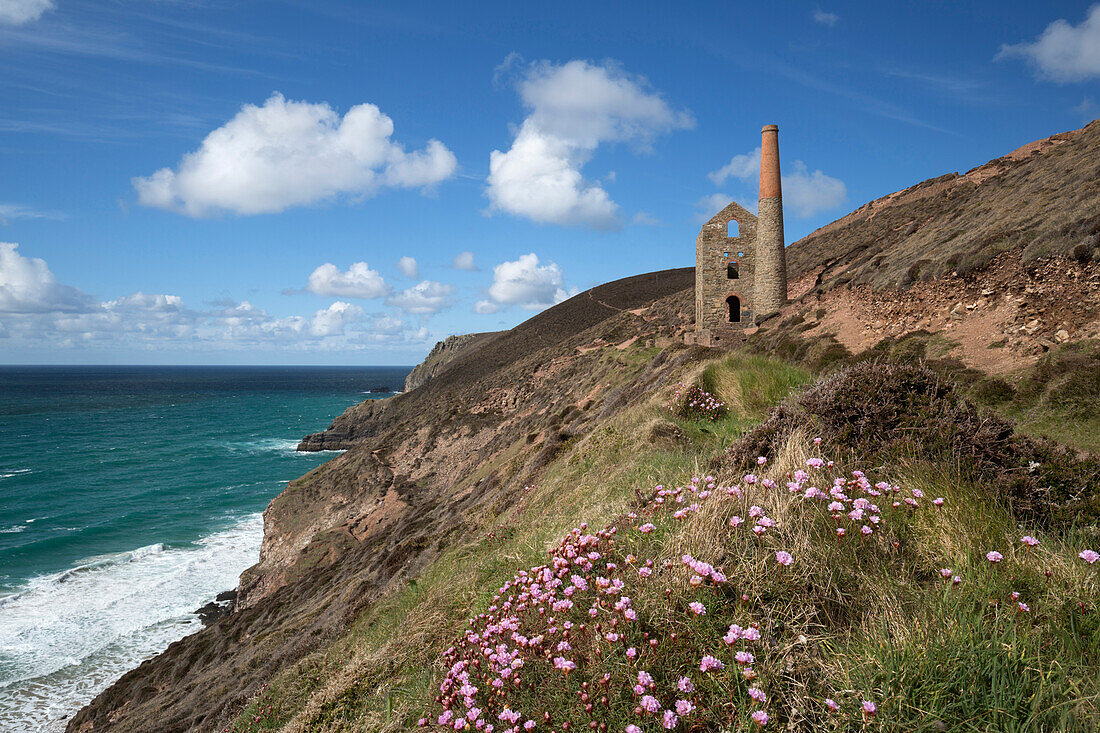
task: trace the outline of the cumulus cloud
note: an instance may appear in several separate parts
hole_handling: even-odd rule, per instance
[[[21,25],[38,19],[45,12],[53,8],[54,4],[53,0],[0,0],[0,24]]]
[[[380,273],[370,268],[366,262],[356,262],[351,265],[347,271],[342,271],[332,263],[326,263],[316,268],[309,277],[306,289],[315,294],[324,296],[372,299],[389,295],[392,289],[384,280]]]
[[[451,266],[455,269],[469,271],[477,271],[478,269],[475,264],[473,252],[463,251],[453,258]]]
[[[100,302],[76,288],[59,283],[44,260],[22,256],[15,244],[0,244],[0,334],[9,348],[48,348],[175,349],[202,350],[210,349],[359,350],[375,346],[418,343],[429,337],[423,325],[414,330],[399,317],[387,314],[366,314],[361,306],[339,300],[309,315],[277,317],[246,301],[222,300],[209,304],[209,309],[191,309],[176,295],[139,292]]]
[[[1063,18],[1053,21],[1034,41],[1002,46],[996,58],[1021,57],[1027,59],[1035,68],[1040,76],[1060,83],[1079,82],[1100,76],[1100,3],[1089,8],[1085,19],[1076,27]]]
[[[847,199],[846,184],[839,179],[831,177],[818,170],[810,172],[803,161],[797,160],[785,167],[787,172],[781,177],[784,207],[800,217],[807,217],[842,205]],[[758,176],[761,151],[758,147],[748,154],[736,155],[724,166],[708,174],[708,178],[717,185],[723,185],[730,177],[749,182]],[[725,201],[716,207],[715,212],[731,200],[724,195],[716,194],[701,200],[697,206],[704,208],[703,204],[716,205],[723,197]],[[738,197],[737,201],[751,211],[756,211],[756,202],[749,204]]]
[[[690,113],[673,110],[643,77],[631,75],[612,63],[601,65],[577,59],[562,65],[536,61],[522,70],[516,85],[528,114],[508,151],[491,151],[487,193],[491,210],[524,217],[536,222],[609,229],[621,226],[617,205],[599,183],[586,180],[581,170],[602,143],[626,142],[646,150],[656,136],[695,125]]]
[[[435,313],[452,304],[451,296],[454,290],[452,285],[426,280],[412,287],[390,296],[386,301],[387,305],[399,308],[409,313],[425,315]]]
[[[430,140],[423,150],[410,153],[392,139],[394,122],[373,104],[365,103],[353,107],[342,117],[328,104],[288,100],[276,92],[261,106],[245,104],[235,117],[208,135],[198,150],[185,154],[175,170],[165,167],[146,177],[131,179],[141,204],[199,217],[228,212],[244,215],[279,212],[291,207],[306,205],[340,196],[362,197],[372,195],[382,188],[428,188],[452,176],[458,166],[454,154],[437,140]]]
[[[827,12],[819,8],[813,12],[813,20],[817,23],[831,27],[835,26],[839,20],[839,16],[835,13],[831,12]]]
[[[480,300],[476,302],[473,309],[476,314],[492,314],[497,312],[501,309],[498,304],[486,299],[484,300]]]
[[[419,270],[417,261],[413,258],[409,256],[402,256],[398,262],[398,269],[406,278],[417,278],[419,275]]]
[[[708,178],[717,186],[721,186],[731,177],[747,180],[751,179],[759,174],[761,154],[761,148],[757,147],[752,152],[733,156],[728,164],[708,174]]]
[[[528,310],[539,310],[563,301],[575,293],[575,289],[567,291],[564,286],[563,275],[558,265],[552,262],[545,265],[540,265],[539,258],[533,253],[521,256],[517,261],[508,261],[498,264],[494,269],[493,281],[488,291],[489,299],[497,305],[517,305]]]
[[[799,217],[806,217],[841,206],[847,199],[846,186],[843,181],[826,175],[820,170],[810,171],[802,161],[798,160],[793,163],[793,172],[782,176],[783,200],[784,208],[791,208]]]
[[[0,242],[0,313],[74,312],[85,311],[93,305],[94,300],[76,288],[59,283],[45,261],[39,258],[24,257],[18,250],[18,244]]]

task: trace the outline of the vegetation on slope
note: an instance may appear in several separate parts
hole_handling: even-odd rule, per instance
[[[437,726],[442,705],[432,702],[452,663],[443,663],[447,646],[460,639],[470,615],[493,613],[494,594],[521,569],[547,565],[547,551],[605,524],[619,528],[601,539],[600,574],[622,579],[639,620],[608,626],[626,607],[597,606],[602,642],[594,642],[594,630],[572,649],[533,650],[507,699],[476,700],[498,731],[509,728],[502,709],[538,714],[537,730],[569,724],[657,730],[667,709],[679,718],[679,730],[756,725],[751,716],[758,710],[783,725],[968,730],[1090,729],[1097,724],[1100,606],[1097,571],[1076,554],[1098,544],[1094,524],[1057,523],[1040,527],[1041,513],[1023,513],[1001,471],[976,472],[948,448],[956,439],[924,432],[911,441],[886,441],[861,455],[852,436],[840,435],[810,411],[794,422],[783,417],[822,385],[787,403],[744,439],[768,406],[808,379],[807,373],[777,360],[733,355],[684,375],[686,382],[712,393],[730,409],[719,421],[675,417],[666,407],[669,389],[606,421],[559,453],[519,502],[468,518],[477,539],[452,546],[416,580],[366,610],[347,633],[281,673],[234,723],[231,730],[404,730],[424,717]],[[880,506],[880,523],[849,519],[859,494],[850,489],[843,514],[820,500],[802,498],[811,483],[827,492],[827,470],[851,479],[857,469],[908,493],[920,506]],[[768,462],[752,484],[737,446],[758,444],[768,434]],[[683,556],[718,569],[726,581],[692,584]],[[596,594],[589,590],[575,609],[531,615],[530,639],[549,615],[578,614],[577,629]],[[738,651],[754,654],[752,686],[768,695],[760,704],[748,698],[750,682],[732,655]],[[965,409],[948,386],[927,398],[933,410]],[[755,621],[761,640],[725,645],[731,623],[750,629]],[[777,523],[758,536],[749,530],[752,506]],[[795,494],[784,488],[800,469],[815,477]],[[639,670],[653,677],[654,688],[633,694]],[[659,717],[636,711],[646,695],[657,701]],[[824,451],[838,459],[833,467],[806,467]],[[703,655],[709,653],[725,667],[700,673]],[[1084,480],[1085,468],[1066,457],[1066,470]],[[606,673],[615,679],[614,696],[599,686]],[[644,583],[637,570],[652,560],[652,577]],[[690,481],[711,469],[716,484]],[[939,574],[945,567],[962,582],[954,586]],[[690,678],[693,692],[676,689],[680,677]],[[657,485],[666,486],[662,504],[653,503]],[[790,565],[777,564],[777,551],[791,554]],[[1038,537],[1037,547],[1021,545],[1023,535]],[[1003,556],[995,566],[985,556],[993,550]],[[852,532],[837,540],[837,521]],[[606,633],[623,633],[626,640],[606,641]],[[864,714],[863,700],[874,703],[877,712]],[[676,699],[695,709],[676,713]],[[706,614],[693,614],[690,603],[701,603]],[[904,422],[885,428],[897,438]],[[716,491],[737,486],[741,496]],[[730,527],[734,514],[748,523]]]

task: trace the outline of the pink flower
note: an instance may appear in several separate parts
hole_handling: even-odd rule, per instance
[[[641,698],[639,705],[645,710],[651,713],[656,713],[660,708],[659,702],[651,695],[646,695]]]
[[[733,527],[737,527],[741,525],[744,521],[740,516],[735,516],[730,519],[729,525]]]
[[[763,456],[758,456],[757,461],[758,465],[765,465],[767,462],[767,458]]]
[[[1018,602],[1017,607],[1018,605],[1018,611],[1023,613],[1030,612],[1030,608],[1026,603],[1022,602]]]
[[[751,687],[748,690],[749,696],[755,701],[762,704],[767,701],[767,695],[763,691],[758,689],[759,688]]]
[[[868,719],[873,718],[877,713],[877,707],[873,701],[863,701],[861,706],[864,717]]]
[[[625,733],[642,733],[641,729],[637,726],[633,724],[628,724],[625,729]]]
[[[653,677],[647,672],[643,670],[637,673],[638,684],[651,689],[655,684]]]
[[[637,656],[637,652],[635,647],[629,647],[626,651],[626,655],[629,659],[634,660]]]
[[[827,698],[825,701],[826,706],[828,707],[831,712],[836,712],[839,710],[839,706],[834,700]]]
[[[846,532],[845,528],[839,527],[836,529],[836,533],[838,537],[842,537],[845,536]]]
[[[813,439],[813,442],[815,446],[820,446],[822,442],[822,438],[818,437],[817,437]]]
[[[735,656],[735,661],[739,664],[744,666],[753,664],[754,659],[753,654],[743,651],[738,651]]]
[[[696,689],[689,677],[682,677],[678,680],[677,689],[685,693],[690,693]]]
[[[945,580],[950,578],[952,575],[952,570],[948,568],[940,568],[940,574]]]
[[[793,557],[788,553],[784,551],[778,551],[775,553],[776,561],[783,566],[789,566],[793,561]]]
[[[639,531],[643,533],[649,533],[655,531],[655,526],[651,523],[647,523],[639,526]]]
[[[932,503],[936,506],[942,506],[944,502],[944,500],[942,497],[938,497],[934,499]]]
[[[1001,562],[1003,558],[1002,554],[996,551],[991,551],[986,554],[986,558],[990,563],[995,564]]]
[[[662,726],[666,729],[670,730],[676,727],[678,720],[676,715],[670,710],[665,710],[662,719]]]
[[[872,528],[864,524],[861,528],[861,533],[866,536],[872,534],[873,532]]]
[[[675,704],[676,713],[681,716],[687,715],[695,709],[694,705],[689,701],[681,699],[678,699]]]
[[[706,607],[701,603],[696,601],[690,603],[689,606],[690,610],[696,615],[706,615]]]
[[[704,655],[701,660],[700,666],[699,668],[701,672],[706,672],[712,669],[722,670],[725,666],[721,661],[710,655]]]
[[[1100,558],[1100,554],[1090,549],[1089,550],[1085,550],[1078,554],[1079,558],[1090,564],[1090,565],[1096,562]]]
[[[1031,547],[1038,545],[1039,541],[1035,538],[1029,535],[1021,538],[1021,542],[1025,545]]]
[[[757,710],[751,716],[753,720],[758,726],[763,727],[768,723],[769,717],[767,713],[762,710]]]

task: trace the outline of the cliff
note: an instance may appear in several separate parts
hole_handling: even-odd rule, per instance
[[[487,340],[496,336],[500,332],[487,332],[474,334],[452,335],[437,343],[425,359],[412,370],[405,380],[404,391],[408,392],[417,388],[443,371],[459,356],[465,352],[472,351]]]
[[[671,372],[705,352],[676,345],[692,324],[693,269],[684,268],[628,278],[586,291],[471,349],[458,350],[448,366],[424,386],[386,400],[365,402],[344,412],[326,432],[306,438],[305,445],[343,448],[347,451],[288,485],[264,512],[265,535],[258,563],[242,575],[236,611],[175,644],[117,681],[69,722],[70,731],[185,731],[218,729],[260,690],[265,682],[346,631],[352,622],[381,598],[413,579],[447,548],[478,530],[467,518],[494,506],[510,506],[522,496],[523,488],[563,449],[642,397]]]

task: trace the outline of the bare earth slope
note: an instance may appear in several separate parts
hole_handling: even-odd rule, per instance
[[[684,268],[625,279],[587,291],[480,345],[420,388],[384,401],[366,402],[345,412],[326,433],[308,438],[306,445],[345,445],[349,450],[289,485],[265,511],[265,533],[260,562],[241,577],[239,609],[130,672],[79,713],[68,725],[71,731],[205,731],[218,729],[277,671],[344,630],[353,618],[390,588],[415,575],[450,542],[472,530],[463,517],[468,510],[491,503],[507,507],[550,458],[602,418],[612,415],[661,382],[669,370],[705,352],[679,346],[684,331],[692,327],[693,269]]]
[[[1080,130],[1060,134],[1029,144],[962,175],[948,174],[870,202],[850,214],[814,232],[788,247],[791,304],[783,316],[797,318],[799,328],[808,336],[831,336],[855,354],[886,338],[918,330],[940,334],[949,355],[985,372],[1008,373],[1027,365],[1060,342],[1098,337],[1100,328],[1100,120]]]

